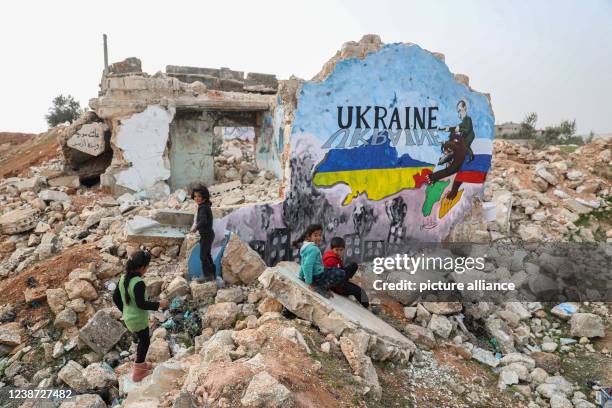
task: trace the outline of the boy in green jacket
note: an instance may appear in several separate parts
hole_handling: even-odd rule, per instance
[[[325,269],[323,265],[322,254],[319,246],[322,240],[323,227],[318,224],[311,224],[301,236],[292,244],[297,247],[301,244],[300,253],[301,260],[300,267],[299,278],[309,285],[309,288],[326,298],[331,298],[331,293],[330,288],[339,284],[345,280],[345,274],[344,270],[337,268],[333,268]]]

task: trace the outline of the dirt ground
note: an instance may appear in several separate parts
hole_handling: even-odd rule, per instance
[[[37,286],[47,286],[48,289],[62,287],[66,281],[69,273],[73,270],[80,267],[85,267],[88,263],[100,261],[101,259],[99,253],[94,244],[86,244],[72,247],[65,250],[53,257],[38,263],[32,267],[13,277],[0,281],[0,306],[7,304],[12,304],[17,306],[17,320],[23,317],[27,317],[31,321],[37,321],[41,316],[46,315],[49,311],[46,302],[43,302],[41,306],[36,308],[32,308],[25,304],[24,292],[28,286],[27,280],[31,277],[35,279]]]
[[[30,134],[4,133],[0,133],[0,177],[7,178],[26,174],[30,167],[38,165],[48,160],[56,158],[60,154],[56,136],[53,131],[38,135]]]

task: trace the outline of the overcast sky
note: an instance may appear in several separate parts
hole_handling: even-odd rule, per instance
[[[366,33],[379,33],[384,43],[413,42],[431,51],[443,52],[451,72],[468,74],[472,88],[490,93],[497,123],[521,120],[528,111],[539,113],[539,127],[550,125],[565,119],[576,119],[579,133],[612,133],[612,0],[464,1],[361,1],[310,0],[306,1],[133,1],[21,1],[0,4],[0,93],[0,131],[40,132],[46,129],[44,118],[54,96],[61,93],[71,94],[84,105],[97,94],[103,65],[102,33],[109,35],[109,59],[111,63],[134,55],[142,60],[144,70],[152,74],[168,65],[185,65],[205,67],[226,67],[247,72],[275,73],[281,80],[293,75],[310,80],[345,41],[358,40]]]

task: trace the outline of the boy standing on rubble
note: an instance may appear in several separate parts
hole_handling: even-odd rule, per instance
[[[208,189],[202,185],[193,190],[192,197],[198,205],[195,225],[192,227],[191,232],[199,231],[200,237],[200,258],[202,265],[203,278],[205,282],[215,281],[216,271],[215,265],[211,255],[213,241],[215,236],[213,228],[213,216],[211,208],[210,194]]]

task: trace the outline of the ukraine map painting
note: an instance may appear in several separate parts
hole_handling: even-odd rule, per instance
[[[346,184],[352,191],[343,200],[342,205],[347,205],[360,194],[365,193],[370,200],[380,200],[392,195],[406,188],[414,188],[416,184],[414,176],[421,174],[425,169],[430,171],[434,168],[434,164],[423,162],[412,158],[406,153],[398,157],[397,149],[391,146],[388,136],[383,144],[377,145],[364,145],[349,149],[331,149],[314,171],[313,182],[317,187],[331,187],[340,183]],[[382,184],[380,180],[386,180]]]

